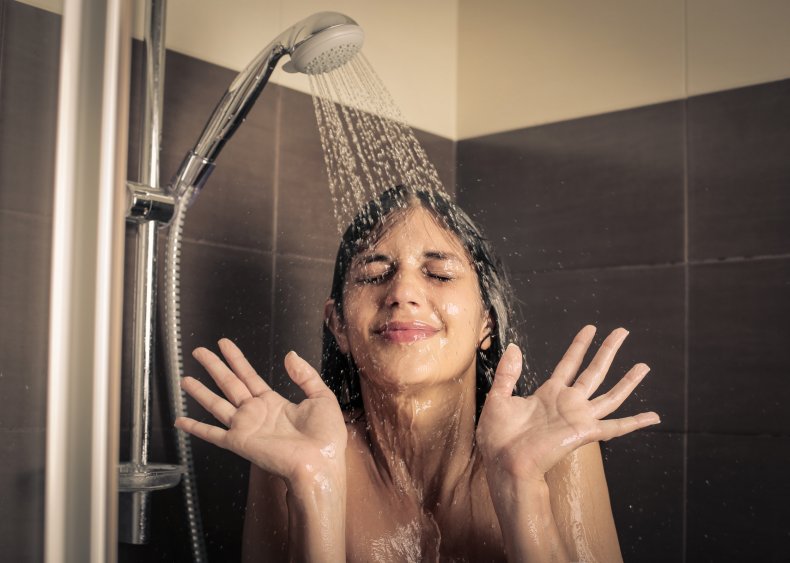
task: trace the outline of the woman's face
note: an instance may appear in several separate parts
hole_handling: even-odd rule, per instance
[[[425,208],[415,207],[401,214],[377,242],[353,258],[345,282],[342,321],[331,315],[330,324],[342,351],[351,354],[360,371],[361,378],[393,390],[452,381],[475,380],[476,350],[489,334],[489,318],[483,310],[477,276],[467,253],[455,236],[440,226]]]

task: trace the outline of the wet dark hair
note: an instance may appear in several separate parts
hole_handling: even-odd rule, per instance
[[[518,334],[514,328],[515,304],[511,287],[500,262],[495,255],[489,242],[471,218],[444,193],[415,189],[400,185],[386,191],[378,198],[369,202],[350,224],[342,237],[336,259],[330,298],[334,300],[336,312],[343,321],[343,291],[347,273],[354,257],[379,239],[390,225],[394,224],[403,212],[419,206],[428,211],[439,224],[456,236],[469,255],[477,276],[482,302],[491,319],[491,345],[486,351],[478,348],[476,367],[477,409],[479,413],[492,382],[496,367],[507,345],[512,342],[520,345]],[[321,369],[322,378],[336,395],[343,410],[353,410],[362,407],[358,370],[351,356],[342,353],[329,327],[325,323],[323,331],[323,345]],[[523,375],[518,381],[515,393],[525,395],[530,387]]]

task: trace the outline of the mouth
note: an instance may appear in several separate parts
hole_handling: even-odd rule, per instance
[[[410,343],[424,340],[433,336],[440,331],[439,329],[427,323],[419,321],[389,321],[374,332],[385,340],[394,343]]]

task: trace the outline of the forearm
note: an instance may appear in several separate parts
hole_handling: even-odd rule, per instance
[[[551,562],[566,562],[570,560],[568,551],[563,541],[551,507],[549,490],[545,480],[522,480],[504,475],[499,471],[492,472],[488,471],[488,479],[491,496],[504,539],[508,561]]]
[[[298,478],[288,483],[288,491],[286,496],[289,518],[289,557],[290,561],[329,562],[345,562],[346,478],[345,465],[329,470],[316,470],[311,468]]]

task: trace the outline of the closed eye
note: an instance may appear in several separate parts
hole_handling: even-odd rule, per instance
[[[380,283],[384,281],[390,277],[393,271],[393,268],[388,268],[383,271],[376,273],[367,272],[363,272],[355,278],[355,282],[359,284],[366,285],[372,285]]]
[[[453,278],[449,276],[439,274],[429,273],[429,277],[436,279],[443,282],[448,282],[453,280],[455,278]]]

